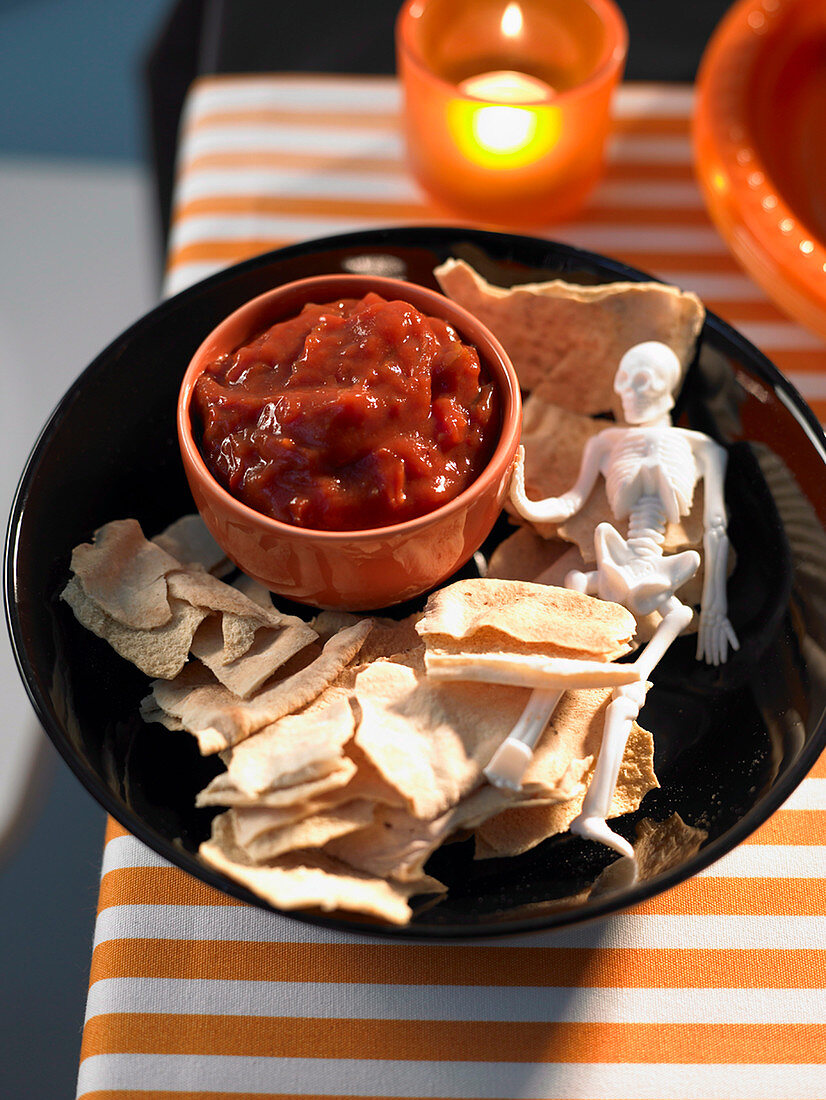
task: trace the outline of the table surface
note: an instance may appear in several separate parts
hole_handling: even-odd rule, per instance
[[[826,943],[826,761],[821,761],[789,801],[758,833],[699,877],[633,910],[579,929],[490,944],[397,944],[325,931],[243,905],[185,876],[112,823],[105,850],[78,1094],[88,1098],[259,1096],[598,1097],[825,1098]],[[166,289],[171,294],[227,264],[297,240],[360,228],[445,221],[405,173],[398,118],[399,92],[393,78],[275,76],[200,79],[188,97],[181,136]],[[735,265],[706,215],[692,173],[688,128],[692,88],[628,84],[620,92],[606,178],[578,219],[564,225],[537,228],[539,234],[609,254],[701,294],[708,306],[735,324],[789,375],[823,420],[826,416],[826,345],[783,316]]]

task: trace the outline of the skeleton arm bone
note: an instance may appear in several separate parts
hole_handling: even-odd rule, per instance
[[[698,635],[697,658],[714,665],[722,664],[727,660],[729,646],[735,650],[739,648],[739,642],[727,615],[727,573],[729,546],[727,531],[727,514],[724,496],[724,486],[727,457],[725,450],[709,438],[699,433],[687,432],[704,481],[704,574]]]
[[[579,474],[575,485],[559,497],[550,497],[540,501],[533,501],[528,498],[525,491],[524,447],[519,447],[511,481],[511,501],[519,515],[530,522],[541,523],[549,522],[560,523],[569,518],[581,509],[598,478],[605,447],[603,436],[604,432],[588,440],[583,451]]]

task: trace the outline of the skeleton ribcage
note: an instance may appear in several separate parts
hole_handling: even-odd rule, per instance
[[[603,465],[608,500],[615,518],[619,519],[627,517],[642,498],[657,497],[661,503],[666,518],[673,523],[689,512],[698,475],[695,459],[689,442],[679,430],[650,428],[630,428],[622,432]]]

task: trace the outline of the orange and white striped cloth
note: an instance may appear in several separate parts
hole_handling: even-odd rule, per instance
[[[214,1100],[370,1097],[577,1100],[826,1100],[826,756],[780,810],[745,843],[697,877],[628,912],[579,928],[515,939],[467,943],[395,942],[328,931],[242,905],[173,868],[111,821],[106,842],[78,1088],[83,1100]],[[391,78],[264,76],[201,79],[190,93],[183,126],[166,289],[170,294],[223,266],[285,243],[361,228],[440,221],[404,170],[397,83]],[[628,84],[620,90],[608,173],[581,216],[541,234],[606,253],[701,294],[708,306],[741,329],[788,374],[822,419],[826,421],[826,345],[783,316],[735,264],[705,213],[692,173],[689,135],[692,89]]]

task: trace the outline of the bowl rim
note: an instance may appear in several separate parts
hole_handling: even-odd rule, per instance
[[[586,78],[570,88],[556,92],[549,104],[556,107],[587,96],[591,90],[614,78],[624,66],[628,51],[629,33],[625,16],[614,0],[581,0],[583,6],[591,9],[600,21],[606,33],[606,41],[598,62]],[[413,43],[413,28],[415,20],[422,14],[423,0],[405,0],[397,15],[395,23],[395,43],[397,52],[423,77],[448,95],[456,95],[456,85],[434,72],[425,62]],[[462,92],[463,97],[481,103],[491,102],[485,98]],[[509,106],[537,107],[537,103],[509,101]]]
[[[794,8],[801,0],[777,0],[771,6],[763,0],[737,0],[719,23],[707,45],[698,68],[692,138],[696,173],[708,210],[738,261],[771,297],[798,320],[826,337],[826,286],[819,295],[816,288],[826,280],[826,243],[806,225],[775,183],[761,151],[755,147],[747,123],[748,89],[763,52],[792,25]],[[816,0],[802,0],[803,5],[820,2]]]
[[[443,294],[405,280],[381,276],[341,273],[332,273],[291,280],[253,297],[230,313],[210,331],[191,358],[179,390],[176,412],[177,431],[183,462],[202,487],[224,510],[231,512],[238,523],[301,545],[321,545],[333,549],[344,545],[356,547],[379,540],[409,538],[466,509],[495,486],[513,460],[521,429],[521,393],[515,369],[503,346],[482,321]],[[496,388],[500,404],[500,426],[494,449],[482,470],[464,490],[435,509],[403,522],[371,528],[336,530],[302,527],[265,515],[242,502],[221,485],[209,469],[192,432],[191,406],[195,385],[221,343],[223,336],[241,320],[294,293],[308,304],[315,287],[332,284],[343,288],[331,300],[346,295],[346,288],[368,287],[403,297],[413,295],[442,311],[438,316],[453,326],[463,341],[475,347]],[[469,328],[477,333],[471,340],[464,333]],[[358,297],[369,292],[363,288]]]
[[[66,763],[101,806],[130,833],[174,865],[228,895],[265,912],[340,933],[389,940],[424,942],[514,938],[542,933],[552,935],[561,928],[590,924],[604,917],[624,911],[666,891],[702,871],[745,840],[783,804],[807,774],[826,747],[826,710],[820,716],[808,742],[782,775],[736,823],[679,866],[620,893],[589,901],[587,913],[577,908],[551,910],[540,916],[516,918],[503,925],[490,922],[480,926],[457,924],[388,926],[363,920],[276,909],[156,831],[119,799],[76,751],[37,686],[37,670],[29,659],[20,607],[16,599],[18,552],[26,502],[42,454],[58,429],[65,410],[124,343],[213,287],[270,263],[327,251],[380,246],[432,247],[462,239],[482,248],[498,241],[520,251],[519,263],[541,266],[544,255],[602,271],[605,281],[657,282],[653,276],[607,256],[544,238],[437,224],[364,230],[308,240],[258,255],[217,272],[166,299],[136,321],[97,355],[69,387],[38,434],[21,474],[11,505],[4,546],[3,583],[5,614],[12,651],[27,694],[38,720]],[[752,367],[777,391],[826,464],[826,438],[822,426],[795,387],[756,346],[716,314],[707,311],[701,339],[706,332],[736,355],[745,356]]]

